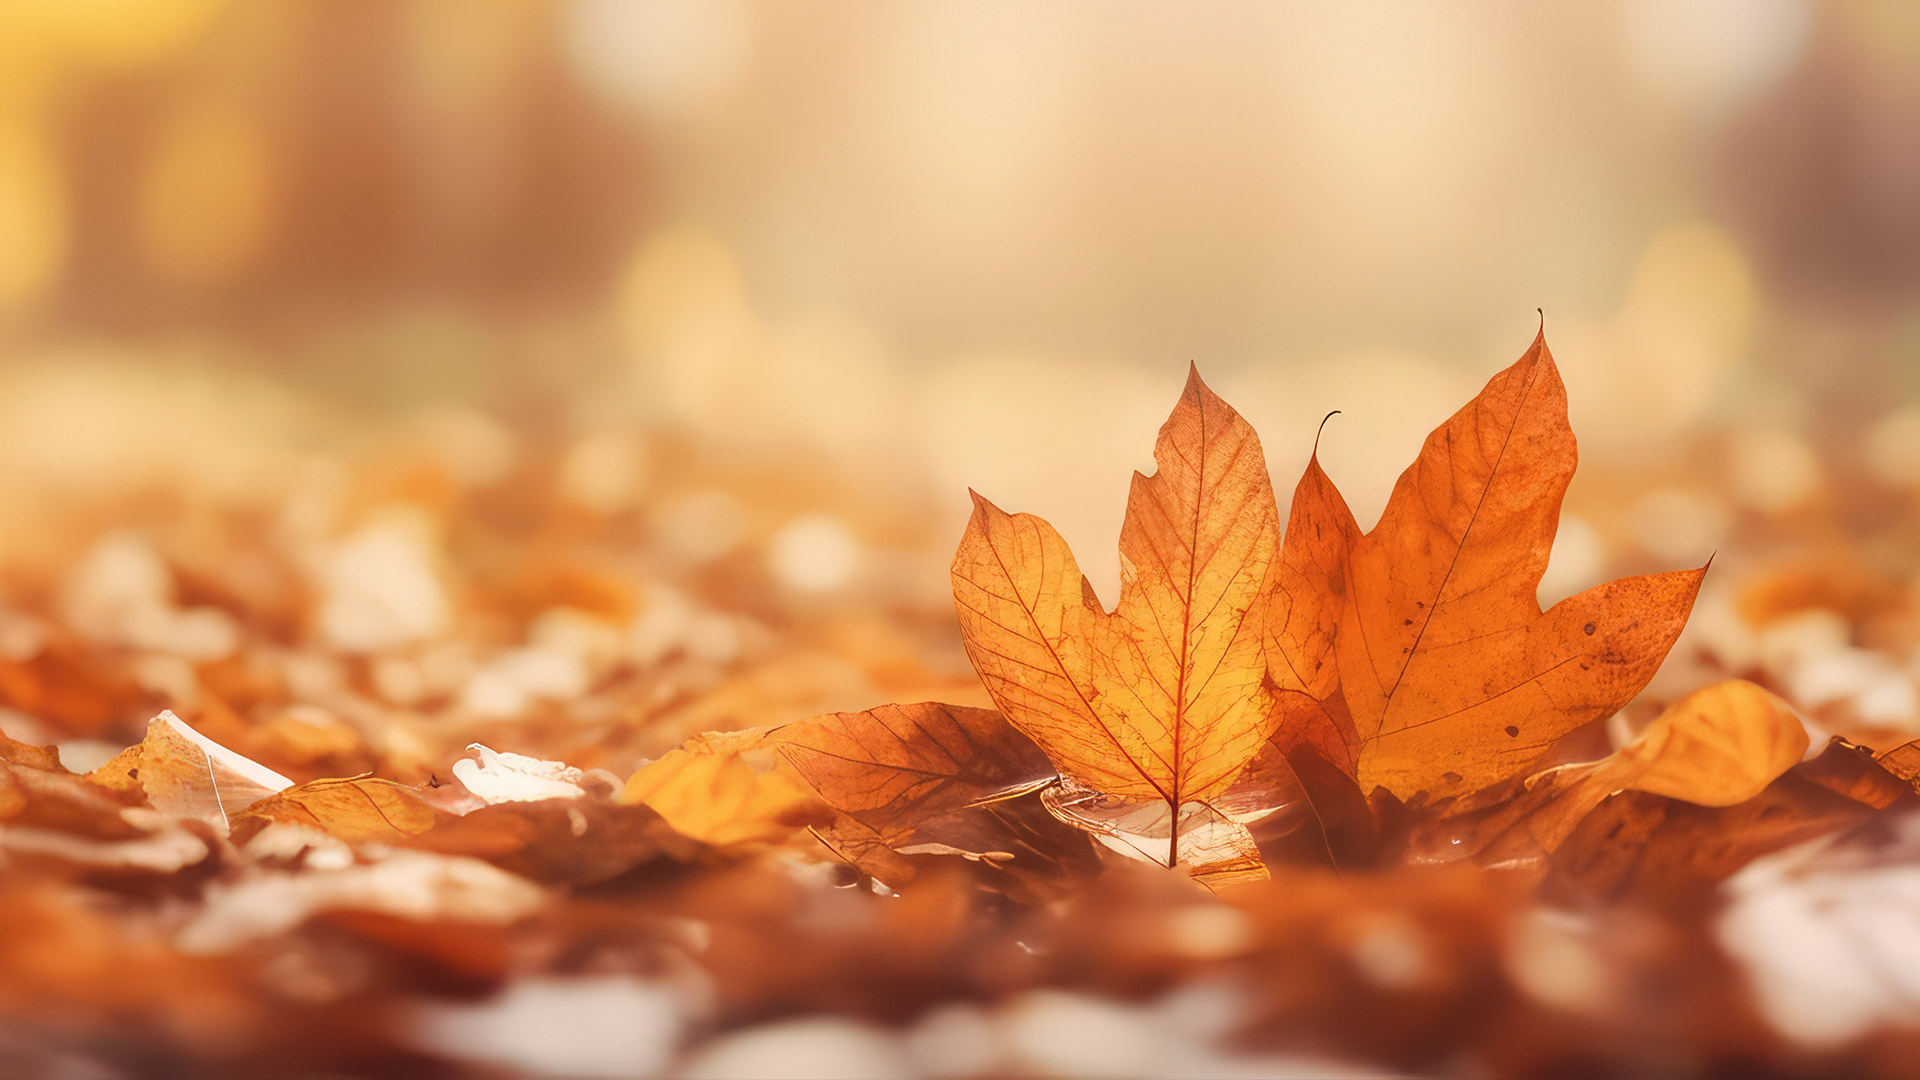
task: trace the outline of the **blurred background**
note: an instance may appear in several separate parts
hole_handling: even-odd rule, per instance
[[[1056,522],[1109,604],[1129,468],[1142,468],[1190,363],[1256,424],[1284,499],[1332,409],[1320,455],[1366,525],[1427,432],[1526,347],[1541,317],[1568,384],[1583,457],[1543,599],[1638,569],[1804,557],[1903,588],[1919,567],[1920,403],[1920,8],[1902,0],[1288,5],[976,2],[752,4],[715,0],[281,0],[11,0],[0,11],[0,599],[85,625],[84,551],[154,594],[246,609],[257,632],[369,653],[434,636],[467,614],[449,577],[486,578],[484,551],[449,569],[440,532],[459,506],[520,546],[556,520],[598,522],[645,554],[647,572],[773,621],[859,606],[919,611],[953,660],[944,567],[968,510],[965,488]],[[89,547],[132,527],[166,564]],[[267,537],[295,568],[240,557]],[[1889,708],[1918,723],[1910,685]]]
[[[1123,0],[746,3],[735,0],[0,0],[0,730],[77,772],[103,768],[165,707],[210,740],[296,782],[363,775],[437,788],[469,742],[578,767],[607,791],[694,736],[897,702],[989,703],[960,646],[946,571],[974,490],[1055,522],[1110,605],[1125,497],[1192,365],[1257,427],[1284,502],[1329,411],[1320,458],[1367,526],[1427,434],[1545,331],[1566,380],[1582,453],[1541,599],[1625,574],[1714,564],[1687,632],[1638,703],[1563,740],[1554,760],[1599,756],[1682,692],[1737,674],[1787,696],[1813,730],[1888,750],[1920,737],[1920,5],[1908,0],[1674,0],[1143,4]],[[646,892],[562,896],[491,938],[364,920],[290,928],[316,904],[421,919],[420,852],[293,864],[287,852],[152,864],[152,845],[19,826],[20,786],[0,787],[0,935],[0,1072],[91,1075],[422,1072],[430,1059],[572,1076],[655,1074],[680,1050],[720,1056],[675,1074],[762,1076],[816,1059],[828,1075],[906,1076],[898,1047],[919,1045],[927,1075],[994,1074],[994,1030],[1017,1045],[1017,1075],[1279,1075],[1178,1057],[1226,1030],[1219,981],[1154,1012],[1052,989],[918,1019],[907,1037],[812,1012],[839,1009],[889,1022],[967,987],[979,950],[938,886],[881,905],[789,844],[778,867],[695,874],[663,961],[639,929],[669,902]],[[1350,1051],[1462,1073],[1591,1024],[1550,1074],[1644,1053],[1625,1073],[1755,1070],[1742,963],[1775,1032],[1817,1049],[1914,1016],[1914,941],[1911,865],[1736,894],[1713,945],[1702,904],[1677,921],[1500,921],[1519,899],[1497,876],[1301,880],[1269,893],[1295,960],[1251,960],[1287,1030],[1353,1032]],[[1249,930],[1178,883],[1053,910],[1064,949],[1132,995],[1164,946],[1178,972],[1238,953]],[[715,751],[711,797],[648,801],[670,824],[717,844],[788,844],[745,800],[778,775]],[[213,956],[183,957],[172,935],[186,919],[240,928]],[[1049,944],[1020,932],[1005,972],[1047,971]],[[458,889],[429,909],[451,925],[480,916]],[[72,864],[113,873],[108,889],[67,885]],[[234,918],[219,896],[256,897],[267,918]],[[1894,1042],[1881,1072],[1911,1071],[1912,1045]],[[343,891],[376,868],[392,895]]]

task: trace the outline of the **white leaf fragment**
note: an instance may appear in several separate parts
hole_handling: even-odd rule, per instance
[[[489,804],[562,798],[567,799],[579,798],[587,794],[581,784],[585,777],[583,770],[559,762],[543,760],[509,752],[497,752],[477,742],[467,748],[475,756],[456,761],[452,767],[455,777],[472,792]]]

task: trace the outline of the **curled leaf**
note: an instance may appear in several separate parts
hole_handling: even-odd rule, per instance
[[[168,709],[150,721],[145,738],[90,774],[93,780],[113,790],[139,793],[151,807],[167,815],[201,819],[223,831],[229,830],[232,816],[255,802],[292,786],[291,780],[203,736]]]
[[[1794,765],[1752,798],[1730,806],[1701,806],[1646,792],[1626,791],[1606,799],[1572,829],[1550,860],[1541,887],[1544,897],[1560,902],[1607,902],[1630,898],[1656,900],[1712,886],[1760,856],[1856,825],[1910,792],[1906,784],[1880,767],[1866,750],[1836,739],[1817,757]]]
[[[1584,818],[1610,796],[1622,791],[1638,791],[1706,807],[1728,807],[1757,797],[1805,756],[1809,739],[1797,715],[1787,703],[1752,682],[1732,680],[1701,689],[1669,707],[1626,746],[1601,760],[1558,767],[1468,800],[1415,830],[1409,853],[1418,861],[1449,861],[1472,856],[1489,865],[1528,865],[1557,850]]]

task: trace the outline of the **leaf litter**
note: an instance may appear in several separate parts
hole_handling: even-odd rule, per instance
[[[15,1072],[660,1075],[848,1074],[1015,1075],[1745,1072],[1912,1075],[1920,1008],[1910,972],[1920,745],[1840,695],[1796,701],[1814,652],[1808,613],[1896,621],[1911,599],[1845,564],[1748,568],[1739,611],[1703,591],[1707,568],[1670,568],[1593,587],[1543,610],[1536,599],[1576,461],[1565,391],[1543,337],[1430,436],[1368,532],[1312,456],[1282,520],[1258,435],[1194,370],[1154,445],[1155,472],[1134,477],[1119,541],[1122,584],[1108,608],[1051,525],[978,495],[951,565],[951,615],[878,599],[841,609],[786,605],[762,569],[688,551],[633,509],[591,512],[556,501],[554,469],[531,465],[474,489],[429,468],[395,490],[389,462],[331,505],[335,531],[253,527],[264,507],[240,499],[208,521],[107,536],[50,592],[13,566],[6,619],[32,630],[0,665],[0,1058]],[[754,473],[677,448],[687,497],[791,499],[797,485],[878,533],[912,534],[911,517],[791,473]],[[1648,687],[1671,651],[1692,685]],[[937,660],[957,628],[970,676]],[[1681,636],[1703,595],[1711,636]],[[195,559],[211,529],[226,560]]]

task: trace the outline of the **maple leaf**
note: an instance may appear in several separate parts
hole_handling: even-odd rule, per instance
[[[1623,579],[1572,596],[1542,614],[1537,600],[1564,494],[1578,460],[1563,387],[1542,333],[1518,361],[1492,378],[1478,396],[1430,434],[1414,464],[1401,475],[1377,526],[1363,535],[1316,461],[1311,462],[1295,496],[1266,640],[1282,699],[1281,719],[1337,759],[1344,740],[1363,789],[1382,784],[1404,798],[1423,790],[1438,798],[1484,787],[1522,768],[1563,734],[1625,705],[1649,680],[1684,626],[1706,568]]]
[[[1049,802],[1079,823],[1109,835],[1165,836],[1163,863],[1212,862],[1223,847],[1242,857],[1252,848],[1243,828],[1212,811],[1207,803],[1226,792],[1268,734],[1272,701],[1262,649],[1263,593],[1277,544],[1277,512],[1260,442],[1250,426],[1191,370],[1185,390],[1155,444],[1156,473],[1134,477],[1120,539],[1122,582],[1116,609],[1104,611],[1062,537],[1041,518],[1007,514],[980,495],[951,567],[954,592],[965,648],[991,697],[1010,723],[1037,743],[1075,793]]]

